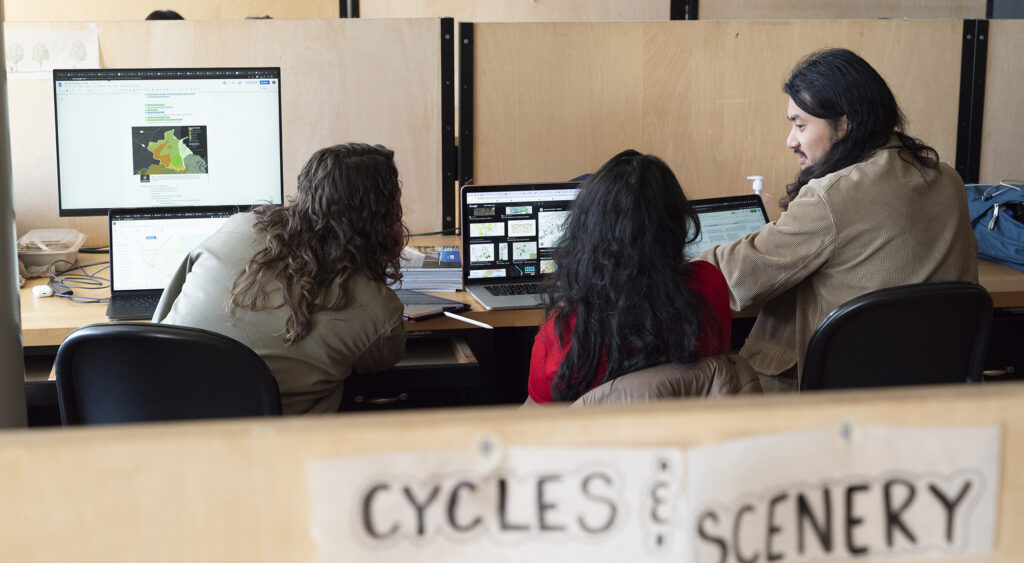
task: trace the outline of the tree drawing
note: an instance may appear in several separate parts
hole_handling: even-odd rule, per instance
[[[39,64],[39,70],[43,70],[42,69],[43,62],[49,62],[49,52],[47,47],[45,43],[36,43],[33,49],[32,59]]]
[[[22,47],[19,43],[10,43],[6,45],[6,59],[8,63],[8,72],[17,72],[17,65],[24,57],[24,51]]]
[[[83,42],[79,40],[77,40],[72,44],[70,52],[71,58],[75,61],[74,68],[77,68],[77,63],[81,62],[86,58],[87,52],[86,48]]]

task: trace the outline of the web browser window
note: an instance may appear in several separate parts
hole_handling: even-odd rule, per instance
[[[105,214],[109,208],[174,206],[251,205],[282,202],[283,189],[281,159],[280,68],[219,69],[90,69],[53,71],[60,210],[61,216]]]

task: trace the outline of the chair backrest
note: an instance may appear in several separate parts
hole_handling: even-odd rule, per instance
[[[991,298],[983,287],[970,282],[935,282],[894,287],[868,293],[848,301],[826,317],[817,328],[809,343],[800,386],[801,390],[850,388],[980,381],[988,346],[993,310]]]
[[[63,424],[91,424],[273,415],[282,412],[278,386],[263,359],[245,345],[224,335],[196,328],[162,324],[140,323],[101,323],[83,327],[71,333],[58,349],[55,365],[59,407]]]

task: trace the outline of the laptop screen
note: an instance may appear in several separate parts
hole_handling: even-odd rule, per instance
[[[463,277],[466,281],[487,278],[535,278],[554,271],[553,251],[560,241],[570,212],[569,208],[579,191],[579,184],[575,182],[498,186],[468,186],[462,189],[462,202]]]
[[[759,195],[748,195],[692,200],[692,204],[698,214],[701,225],[701,237],[686,249],[689,256],[695,257],[708,248],[713,246],[732,242],[760,229],[769,221],[761,199]]]
[[[188,253],[206,238],[219,229],[230,216],[237,212],[237,207],[211,208],[165,208],[119,209],[111,210],[109,215],[111,291],[162,290]]]

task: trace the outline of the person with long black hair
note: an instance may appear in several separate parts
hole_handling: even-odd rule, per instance
[[[579,195],[573,203],[565,234],[554,255],[557,266],[547,289],[548,319],[540,328],[533,347],[529,380],[529,395],[533,402],[573,401],[597,385],[641,369],[665,363],[691,364],[700,357],[728,353],[732,319],[725,280],[718,269],[705,262],[687,260],[686,246],[700,236],[700,223],[670,167],[657,157],[628,150],[613,157],[582,184]]]
[[[404,356],[405,335],[402,304],[387,284],[400,279],[399,257],[408,233],[402,221],[401,189],[392,151],[380,145],[352,143],[317,150],[299,172],[297,192],[288,205],[266,205],[232,216],[220,229],[190,252],[164,292],[152,321],[197,327],[225,334],[249,346],[266,361],[280,388],[284,414],[336,411],[341,401],[344,381],[353,371],[374,372],[391,366]]]
[[[847,49],[828,49],[811,54],[799,62],[782,88],[789,98],[787,116],[792,125],[786,144],[795,153],[800,170],[781,202],[782,216],[750,236],[706,250],[700,257],[718,266],[728,280],[733,311],[760,305],[759,316],[740,353],[760,373],[765,390],[796,389],[810,337],[820,322],[833,310],[854,297],[885,287],[932,281],[977,281],[976,243],[967,210],[964,184],[956,171],[940,161],[936,150],[906,133],[905,118],[885,80],[863,59]]]

